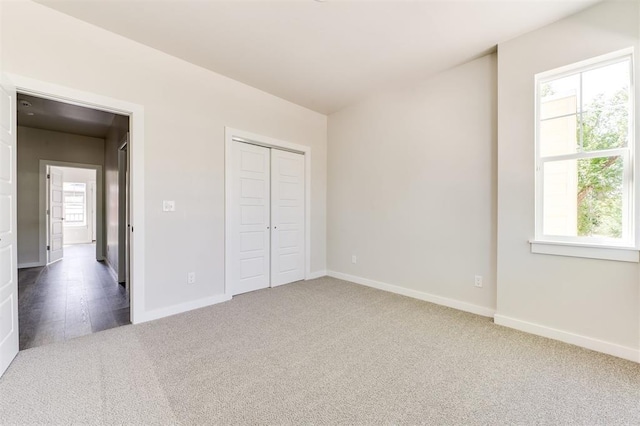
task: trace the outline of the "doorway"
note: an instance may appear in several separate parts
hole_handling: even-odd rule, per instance
[[[119,201],[127,191],[128,178],[120,176],[120,142],[129,130],[129,117],[118,114],[17,92],[17,147],[18,157],[17,178],[18,300],[18,311],[20,350],[64,340],[130,323],[130,300],[123,271],[128,262],[122,234],[126,232],[128,224],[121,213],[127,206]],[[29,208],[40,197],[39,227],[28,220]],[[29,178],[33,169],[39,170],[40,190]],[[37,228],[41,234],[39,239],[29,238]]]
[[[259,289],[281,285],[305,279],[309,276],[309,203],[310,149],[304,146],[292,144],[227,128],[225,160],[226,197],[225,242],[225,286],[227,294],[231,296]]]
[[[104,219],[103,208],[103,165],[65,162],[46,160],[40,160],[40,221],[45,223],[44,230],[45,235],[39,239],[45,242],[46,246],[41,248],[45,251],[46,265],[50,264],[63,258],[65,245],[84,244],[93,244],[95,259],[99,261],[103,260],[103,225]]]

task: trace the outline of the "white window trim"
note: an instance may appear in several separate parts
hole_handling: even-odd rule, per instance
[[[640,251],[636,248],[632,248],[608,245],[600,244],[591,244],[571,242],[549,241],[544,241],[530,240],[531,249],[531,253],[563,256],[595,259],[616,261],[640,263]]]
[[[634,207],[638,200],[638,172],[635,163],[635,155],[637,144],[635,129],[637,125],[635,113],[636,96],[635,85],[635,61],[633,48],[628,48],[535,75],[535,154],[534,158],[535,182],[535,238],[529,241],[532,253],[640,263],[640,249],[637,245],[638,240],[637,218],[638,210]],[[625,148],[588,152],[583,152],[547,157],[539,157],[540,98],[538,94],[540,85],[545,82],[622,61],[627,58],[630,62],[630,115],[632,119],[629,125],[629,147]],[[542,232],[543,202],[543,176],[542,169],[546,161],[553,161],[600,157],[605,156],[621,156],[626,163],[624,170],[632,175],[632,179],[624,178],[624,208],[627,212],[623,226],[627,237],[619,240],[600,238],[578,237],[544,236]],[[628,182],[632,183],[630,188]]]
[[[87,184],[82,182],[78,182],[84,184],[86,188],[82,191],[73,191],[69,190],[63,191],[64,218],[64,228],[84,228],[88,227],[87,214],[88,216],[88,205],[87,188]],[[68,221],[66,209],[67,203],[66,198],[67,194],[75,194],[78,193],[82,194],[83,202],[83,221]]]

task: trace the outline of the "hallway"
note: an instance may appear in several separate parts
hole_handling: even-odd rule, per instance
[[[95,244],[78,244],[64,247],[64,259],[48,266],[18,270],[20,350],[66,340],[130,323],[129,298],[123,286],[119,285],[106,263],[95,261]]]

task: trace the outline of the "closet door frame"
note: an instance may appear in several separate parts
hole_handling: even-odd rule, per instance
[[[225,295],[231,299],[232,293],[231,273],[231,257],[227,251],[232,246],[231,241],[232,235],[230,231],[230,214],[232,202],[231,185],[232,143],[240,142],[297,153],[304,155],[305,178],[304,187],[305,220],[304,231],[305,243],[304,268],[305,280],[310,279],[311,241],[310,229],[311,221],[310,209],[311,201],[311,147],[284,141],[236,129],[225,127]]]

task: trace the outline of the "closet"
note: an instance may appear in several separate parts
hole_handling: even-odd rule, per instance
[[[231,150],[228,191],[228,230],[226,254],[229,258],[227,274],[227,281],[232,295],[285,284],[304,279],[305,259],[305,169],[304,154],[234,141]]]

